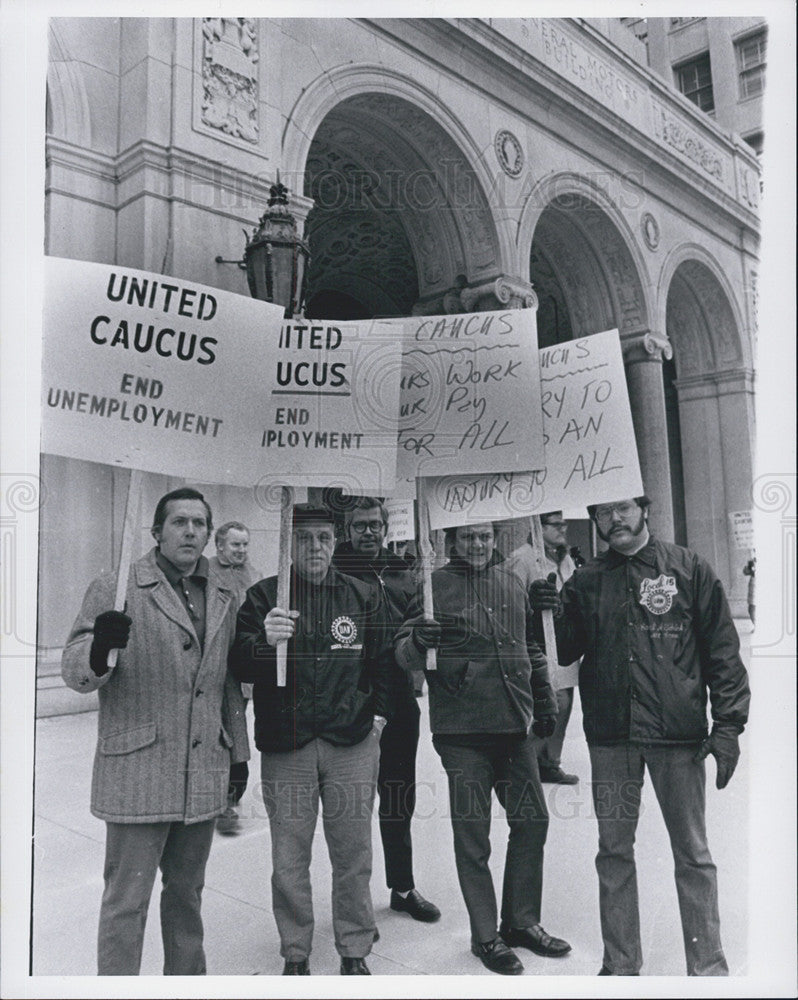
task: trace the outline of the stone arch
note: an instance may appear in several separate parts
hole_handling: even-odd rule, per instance
[[[313,254],[310,295],[335,286],[390,312],[406,313],[420,301],[435,309],[462,275],[469,284],[479,284],[501,273],[512,252],[508,233],[495,224],[486,193],[493,182],[482,157],[465,128],[434,95],[413,81],[383,67],[349,66],[324,75],[305,91],[291,112],[283,137],[283,169],[314,202],[306,227]]]
[[[752,366],[747,338],[740,336],[744,326],[732,288],[723,270],[712,255],[698,244],[684,244],[674,249],[665,261],[660,277],[657,300],[659,329],[666,331],[674,346],[676,370],[679,378]]]
[[[558,309],[566,312],[565,323],[558,339],[568,339],[616,326],[623,338],[651,330],[650,281],[647,266],[626,219],[604,190],[587,178],[575,173],[561,172],[545,178],[530,192],[519,219],[516,242],[520,273],[529,268],[541,302],[539,325],[545,332],[547,301],[553,301]]]
[[[751,353],[736,299],[721,267],[706,249],[696,244],[685,244],[674,249],[664,263],[659,283],[658,306],[660,320],[673,347],[674,357],[664,368],[675,511],[682,523],[683,541],[709,560],[724,581],[734,613],[745,612],[745,580],[738,564],[748,556],[737,549],[727,517],[728,511],[750,510],[753,473],[754,416]]]
[[[49,39],[50,55],[47,74],[47,122],[49,134],[56,138],[63,139],[83,148],[90,148],[92,138],[91,117],[87,90],[80,63],[73,59],[56,19],[51,19],[49,25]]]

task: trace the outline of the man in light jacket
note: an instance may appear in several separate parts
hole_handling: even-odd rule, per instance
[[[163,879],[160,911],[165,975],[196,975],[206,973],[200,905],[206,864],[213,837],[214,819],[225,808],[230,763],[249,757],[241,688],[227,671],[227,655],[234,633],[236,603],[232,592],[208,577],[207,561],[202,555],[211,527],[211,511],[200,492],[185,487],[163,496],[156,507],[151,531],[157,545],[131,567],[124,613],[113,610],[116,576],[104,573],[90,585],[62,656],[62,675],[68,686],[81,693],[99,691],[98,739],[93,774],[91,812],[106,823],[105,887],[101,905],[98,940],[98,972],[102,975],[138,975],[140,968],[145,924],[155,876],[160,867]],[[119,649],[116,666],[108,668],[108,652]]]

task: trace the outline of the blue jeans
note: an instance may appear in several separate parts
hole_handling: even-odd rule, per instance
[[[281,954],[286,961],[297,962],[309,957],[314,927],[310,873],[312,843],[321,799],[323,827],[332,867],[332,905],[335,946],[341,956],[364,958],[371,950],[375,928],[370,886],[372,863],[372,814],[379,759],[379,738],[373,730],[364,740],[353,746],[334,746],[318,738],[294,752],[261,753],[262,792],[270,824],[272,844],[272,906],[281,941]]]
[[[675,878],[682,925],[688,975],[701,976],[729,975],[720,939],[716,869],[708,850],[705,820],[705,762],[694,762],[696,747],[662,747],[627,744],[606,747],[590,746],[594,806],[598,822],[599,848],[596,863],[599,881],[601,926],[604,945],[603,964],[615,975],[637,975],[642,965],[634,844],[645,768],[647,768],[668,831],[675,864]]]

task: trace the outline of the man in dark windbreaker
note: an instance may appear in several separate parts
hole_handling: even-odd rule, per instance
[[[254,683],[255,739],[261,754],[262,787],[272,836],[272,901],[285,963],[283,975],[308,975],[313,931],[313,914],[309,868],[319,800],[333,872],[333,927],[343,975],[370,975],[364,959],[370,951],[376,930],[369,884],[371,873],[371,818],[379,758],[380,735],[389,713],[389,679],[393,655],[389,633],[380,614],[380,595],[375,588],[330,568],[334,545],[334,519],[327,509],[304,504],[294,507],[292,539],[292,574],[288,609],[276,606],[276,576],[251,586],[239,614],[228,666],[238,681]],[[287,683],[278,687],[276,675],[276,645],[287,640]]]
[[[557,594],[553,581],[535,581],[529,591],[534,610],[554,610],[559,661],[566,664],[583,655],[579,679],[584,725],[591,759],[594,803],[599,829],[598,871],[604,956],[599,975],[638,975],[642,965],[634,845],[644,773],[647,769],[669,833],[675,864],[675,875],[689,975],[729,975],[720,939],[716,871],[707,844],[705,817],[705,758],[711,753],[717,760],[716,788],[725,788],[739,759],[738,738],[747,721],[750,697],[747,675],[739,654],[739,640],[721,584],[706,562],[687,549],[652,538],[647,523],[649,500],[645,496],[587,508],[609,550],[583,566]],[[706,712],[709,698],[713,727],[708,734]]]
[[[380,833],[383,847],[387,887],[391,890],[390,907],[423,922],[434,922],[440,918],[440,910],[417,891],[414,880],[411,825],[416,799],[415,763],[419,738],[420,713],[409,674],[394,665],[392,689],[392,714],[382,734],[378,780]],[[378,586],[381,592],[386,622],[395,629],[401,624],[416,590],[414,575],[405,561],[391,554],[383,545],[388,525],[387,508],[375,497],[359,497],[345,515],[346,540],[337,547],[332,564],[342,572]]]
[[[557,708],[545,659],[533,636],[534,621],[524,588],[515,576],[503,568],[494,551],[494,527],[488,523],[446,529],[452,553],[449,563],[431,574],[435,619],[424,619],[421,601],[416,597],[396,638],[397,663],[409,672],[425,666],[427,649],[437,648],[437,669],[427,671],[433,744],[447,773],[457,873],[471,924],[471,950],[490,971],[506,975],[522,974],[524,967],[513,950],[517,945],[545,957],[563,957],[572,950],[566,941],[549,935],[541,925],[543,851],[548,829],[548,814],[539,777],[534,735],[545,739],[554,731]],[[505,810],[509,829],[499,929],[496,896],[488,861],[490,854],[491,799],[493,790]]]

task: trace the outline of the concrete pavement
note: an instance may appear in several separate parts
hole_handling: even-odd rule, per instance
[[[34,975],[94,975],[96,930],[102,883],[104,823],[89,815],[89,792],[96,731],[95,712],[36,720],[36,757],[32,971]],[[469,975],[494,977],[470,954],[468,921],[455,873],[445,774],[430,739],[426,695],[422,700],[422,735],[417,767],[419,785],[414,837],[416,878],[418,889],[444,912],[439,924],[424,925],[389,909],[379,836],[375,821],[372,891],[380,937],[367,961],[374,975]],[[527,975],[595,976],[601,963],[597,881],[594,865],[597,838],[589,787],[589,763],[577,697],[565,744],[563,765],[582,778],[578,786],[544,786],[551,816],[544,878],[543,925],[549,932],[568,939],[574,948],[564,960],[543,959],[519,949]],[[251,783],[241,804],[241,833],[235,837],[216,836],[209,862],[203,903],[209,975],[278,975],[283,968],[270,900],[270,836],[263,806],[257,797],[257,756],[251,764]],[[748,898],[748,763],[744,736],[741,763],[729,787],[722,794],[714,789],[714,760],[708,763],[708,823],[710,844],[719,872],[721,919],[724,946],[733,976],[747,973],[747,918],[743,901]],[[651,787],[646,783],[636,849],[646,975],[684,976],[684,960],[670,846]],[[330,867],[320,822],[311,864],[316,922],[311,968],[314,974],[338,974],[338,959],[333,942],[330,907]],[[160,975],[161,963],[157,883],[148,920],[142,970],[143,975]],[[499,891],[508,831],[501,808],[494,802],[492,870]]]

